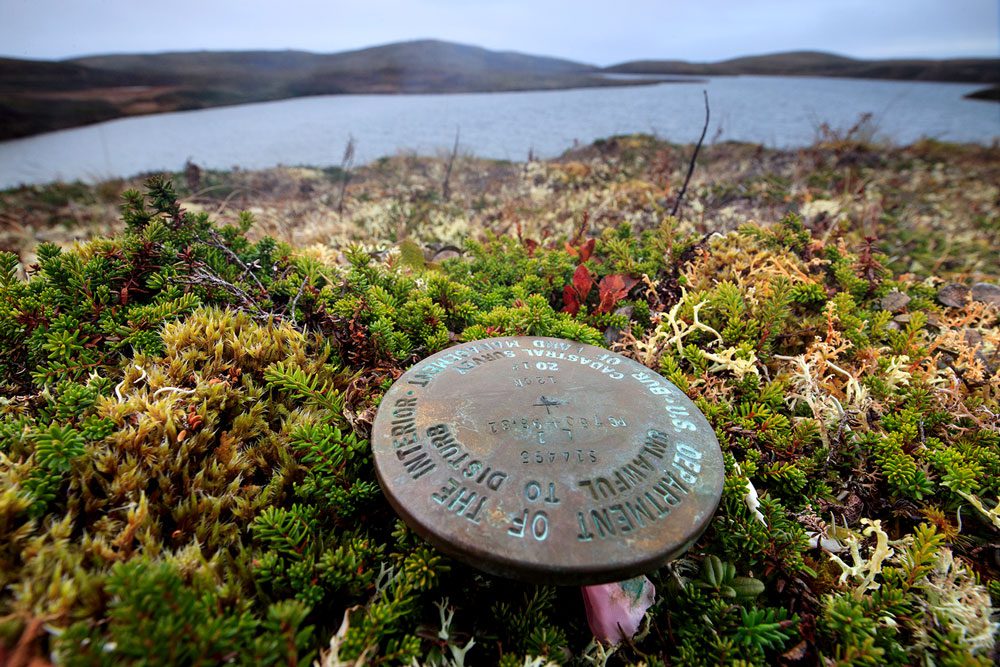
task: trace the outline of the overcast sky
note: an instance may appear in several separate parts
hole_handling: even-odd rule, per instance
[[[1000,55],[1000,0],[637,0],[351,0],[170,0],[0,0],[0,55],[45,59],[91,54],[190,50],[295,49],[331,52],[417,38],[436,38],[498,49],[561,57],[601,65],[642,58],[710,61],[743,55],[805,49],[829,51],[862,58],[988,56]]]

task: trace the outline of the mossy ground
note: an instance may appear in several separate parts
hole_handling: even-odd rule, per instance
[[[7,227],[0,293],[0,663],[51,660],[73,664],[308,664],[644,664],[989,664],[997,655],[994,610],[1000,601],[1000,312],[988,299],[941,303],[938,291],[945,282],[998,282],[1000,160],[995,149],[933,143],[887,149],[840,136],[796,153],[726,143],[707,147],[677,218],[669,216],[692,150],[633,135],[599,142],[553,161],[510,164],[459,157],[449,178],[446,159],[392,158],[352,171],[300,169],[175,175],[180,197],[161,179],[119,198],[127,183],[49,186],[4,192],[0,210]],[[714,426],[727,458],[723,502],[708,531],[683,559],[650,575],[661,594],[641,635],[614,650],[590,641],[579,590],[516,584],[481,574],[432,551],[399,523],[377,489],[366,438],[381,394],[410,364],[457,341],[504,334],[553,335],[612,347],[662,373],[695,400]],[[580,290],[573,276],[587,275],[594,289]],[[38,239],[87,242],[65,248]]]

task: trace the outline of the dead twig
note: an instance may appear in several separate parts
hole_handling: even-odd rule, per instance
[[[288,307],[291,312],[291,320],[292,326],[298,328],[296,310],[297,304],[304,291],[305,288],[309,280],[309,276],[305,276],[302,281],[295,296]]]
[[[444,201],[448,201],[450,197],[450,178],[452,173],[453,167],[458,151],[459,147],[460,127],[457,126],[454,144],[446,166],[446,170],[442,186],[442,197]]]
[[[31,665],[47,665],[51,664],[41,656],[41,647],[38,642],[45,634],[44,624],[57,618],[54,614],[42,617],[33,617],[29,618],[13,650],[5,656],[3,652],[0,652],[0,658],[5,658],[3,664],[12,667],[27,667]],[[5,621],[15,616],[0,617],[0,621]]]
[[[687,173],[681,189],[676,199],[671,212],[671,218],[676,216],[687,189],[695,167],[696,159],[703,144],[709,124],[710,118],[710,110],[707,90],[703,90],[705,109],[705,120],[701,135],[696,145],[689,164]]]
[[[253,311],[259,317],[270,317],[270,314],[264,311],[255,300],[248,295],[245,290],[208,271],[201,267],[197,267],[188,279],[177,279],[178,283],[201,286],[210,285],[222,289],[238,298],[247,310]]]
[[[243,262],[224,242],[217,232],[213,230],[211,233],[212,241],[209,245],[222,251],[229,258],[240,266],[243,271],[242,277],[249,275],[255,283],[262,294],[266,294],[267,291],[255,274],[252,267]]]
[[[356,143],[353,135],[349,135],[341,163],[342,178],[338,206],[338,215],[342,215],[347,185],[351,177],[351,170],[355,155],[355,149]]]

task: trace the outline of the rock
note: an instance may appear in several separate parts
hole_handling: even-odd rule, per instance
[[[967,328],[962,332],[966,343],[971,347],[977,347],[982,343],[983,339],[982,335],[974,329]]]
[[[887,324],[887,328],[891,330],[901,330],[912,321],[912,313],[902,313],[894,316]]]
[[[985,340],[983,336],[979,331],[969,328],[964,328],[963,335],[966,344],[975,350],[975,357],[983,366],[988,377],[996,373],[998,366],[998,357],[1000,357],[1000,351],[994,348],[990,354],[987,354],[988,350],[985,344]]]
[[[610,346],[617,342],[621,339],[623,332],[621,329],[612,326],[607,328],[604,333],[604,340],[606,345]],[[614,315],[623,315],[627,318],[631,318],[633,309],[632,306],[622,306],[615,310]]]
[[[881,299],[880,304],[882,309],[895,313],[903,311],[911,300],[909,296],[904,293],[894,289]]]
[[[971,289],[971,296],[973,300],[986,303],[991,305],[1000,307],[1000,286],[988,283],[982,282],[973,285]]]
[[[438,262],[459,257],[461,256],[461,252],[450,245],[437,251],[433,256],[431,261]]]
[[[981,363],[982,363],[987,377],[991,377],[996,374],[998,368],[997,363],[997,355],[995,354],[988,358],[981,349],[976,351],[976,359]]]
[[[964,307],[969,298],[970,291],[966,286],[956,283],[951,283],[941,288],[938,293],[938,301],[944,305],[956,308]]]
[[[941,314],[936,312],[929,312],[925,313],[927,320],[927,326],[940,330],[944,327],[946,328],[950,326],[945,320]]]
[[[786,663],[789,662],[793,663],[801,661],[805,659],[809,646],[806,640],[803,640],[784,653],[781,656]]]
[[[597,639],[607,643],[616,644],[635,635],[639,628],[645,613],[655,600],[655,587],[647,577],[641,575],[632,579],[614,583],[582,587],[587,619],[592,632]]]

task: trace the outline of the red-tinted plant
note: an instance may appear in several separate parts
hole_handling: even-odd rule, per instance
[[[575,247],[569,243],[565,243],[565,251],[571,256],[578,257],[581,264],[587,261],[592,255],[595,245],[595,240],[593,238]]]
[[[598,305],[593,313],[600,314],[611,312],[619,302],[625,298],[631,290],[638,282],[635,278],[622,274],[614,274],[603,277],[598,284]],[[575,270],[571,284],[564,286],[563,290],[564,312],[576,315],[595,285],[594,279],[585,265],[581,264]]]
[[[599,284],[599,304],[594,313],[607,313],[612,311],[618,303],[625,298],[631,290],[638,282],[638,280],[629,276],[622,274],[612,274],[604,277]]]
[[[564,286],[563,291],[564,306],[563,311],[574,315],[579,311],[580,307],[586,299],[594,284],[594,281],[589,271],[585,265],[581,264],[575,270],[571,284]]]

